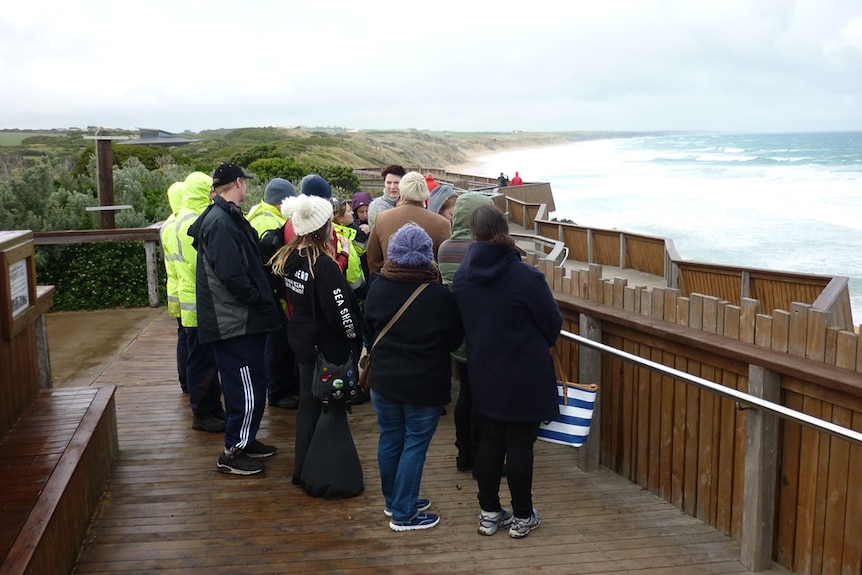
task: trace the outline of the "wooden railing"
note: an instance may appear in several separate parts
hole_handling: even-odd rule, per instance
[[[160,245],[159,231],[161,227],[161,221],[144,228],[97,230],[51,231],[37,232],[33,233],[33,242],[35,246],[52,245],[62,245],[82,243],[141,241],[145,250],[146,266],[146,275],[148,290],[148,300],[150,307],[159,307],[158,273],[157,266],[157,251]]]
[[[862,498],[857,487],[862,479],[862,447],[791,421],[776,422],[729,399],[611,357],[591,358],[579,346],[564,341],[560,345],[569,373],[578,373],[580,381],[599,383],[598,417],[580,457],[586,466],[602,464],[743,543],[743,562],[755,571],[769,566],[772,560],[799,573],[859,573],[862,568],[862,549],[857,535],[862,532]],[[767,315],[757,300],[742,298],[741,306],[697,293],[685,298],[678,289],[629,287],[624,279],[604,280],[601,266],[592,263],[587,270],[568,271],[538,261],[556,294],[567,331],[718,384],[755,395],[850,430],[862,431],[862,339],[853,331],[830,328],[828,314],[800,302]],[[746,513],[757,513],[756,525],[744,528]]]
[[[849,279],[844,276],[831,276],[749,268],[684,260],[680,258],[671,240],[621,231],[587,227],[547,220],[547,205],[507,197],[505,201],[510,221],[522,227],[534,230],[536,235],[563,242],[568,251],[568,258],[574,261],[626,268],[664,277],[667,287],[678,288],[685,297],[697,293],[717,297],[737,305],[745,298],[759,299],[764,310],[789,310],[793,303],[809,304],[826,313],[830,327],[853,330],[853,322],[849,291]],[[500,190],[508,195],[508,187]]]

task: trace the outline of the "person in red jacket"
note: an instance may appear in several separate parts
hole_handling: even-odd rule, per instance
[[[516,186],[521,185],[524,183],[516,170],[515,174],[510,183],[511,186]]]

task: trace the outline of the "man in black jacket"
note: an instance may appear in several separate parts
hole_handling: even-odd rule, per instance
[[[240,206],[246,195],[248,175],[236,164],[222,163],[213,174],[213,202],[198,218],[188,231],[197,252],[196,289],[199,341],[212,344],[221,379],[226,411],[225,447],[217,462],[218,472],[251,475],[265,470],[258,459],[274,455],[276,448],[262,443],[256,439],[266,401],[266,374],[264,354],[266,334],[280,328],[279,311],[259,255],[257,234],[242,214]]]

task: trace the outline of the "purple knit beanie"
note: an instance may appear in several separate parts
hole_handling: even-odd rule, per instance
[[[429,235],[417,225],[408,223],[403,226],[390,238],[387,251],[387,259],[395,264],[407,267],[425,267],[433,262],[433,244]]]

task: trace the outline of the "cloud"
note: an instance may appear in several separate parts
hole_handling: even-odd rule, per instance
[[[153,0],[143,3],[73,0],[33,0],[8,6],[0,16],[0,69],[7,86],[0,109],[0,128],[41,128],[95,125],[128,128],[143,126],[179,131],[227,127],[289,125],[503,131],[512,130],[625,130],[704,129],[731,131],[862,130],[862,7],[857,0],[728,0],[708,3],[679,0],[605,0],[601,2],[555,2],[540,0],[512,5],[439,0],[432,8],[387,0],[370,4],[334,0],[316,3],[214,0]]]

